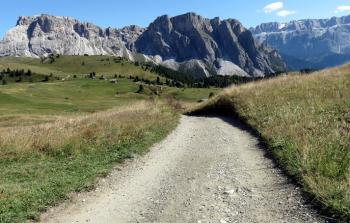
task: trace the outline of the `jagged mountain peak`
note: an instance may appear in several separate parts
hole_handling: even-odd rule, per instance
[[[33,22],[40,22],[49,21],[53,22],[58,21],[64,21],[64,20],[78,23],[79,21],[73,18],[74,17],[62,16],[55,16],[47,14],[39,14],[41,15],[27,16],[19,16],[18,20],[17,21],[16,26],[24,25],[28,25]]]
[[[165,60],[174,60],[180,62],[188,61],[194,59],[202,61],[207,70],[217,72],[220,70],[230,70],[225,68],[231,64],[235,64],[242,69],[241,74],[244,73],[256,76],[263,75],[263,73],[273,73],[277,67],[283,70],[283,63],[280,59],[274,58],[275,64],[270,64],[269,59],[273,54],[266,55],[266,51],[263,50],[256,44],[250,31],[244,27],[238,20],[232,19],[220,20],[218,17],[213,19],[208,19],[194,13],[188,13],[173,17],[165,15],[157,18],[137,40],[134,45],[137,51],[146,55],[154,56],[159,55]]]
[[[322,29],[331,28],[335,26],[349,25],[350,23],[350,15],[346,16],[340,17],[332,17],[329,19],[311,19],[295,20],[285,23],[273,22],[263,23],[255,27],[249,29],[254,33],[252,34],[257,34],[265,32],[269,33],[270,32],[293,31],[308,31],[314,29]]]
[[[18,56],[37,57],[46,56],[52,53],[56,53],[64,55],[80,55],[89,54],[91,55],[108,54],[126,57],[132,59],[124,43],[121,39],[126,34],[119,30],[110,31],[107,37],[107,30],[88,22],[81,22],[73,18],[69,17],[54,16],[45,14],[34,16],[20,16],[17,22],[17,25],[6,33],[4,38],[0,43],[0,56],[7,56],[5,55]]]
[[[285,23],[279,23],[275,22],[271,23],[264,23],[254,28],[250,29],[258,43],[266,46],[270,46],[278,50],[291,69],[315,68],[318,69],[339,65],[350,60],[350,16],[344,16],[342,17],[333,17],[329,19],[312,19],[296,20]]]

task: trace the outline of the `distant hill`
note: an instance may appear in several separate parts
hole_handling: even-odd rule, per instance
[[[343,17],[334,17],[330,19],[311,19],[295,21],[292,21],[288,23],[278,23],[274,22],[270,23],[264,23],[250,30],[253,34],[257,42],[263,45],[272,47],[279,51],[288,66],[292,69],[314,68],[319,69],[339,65],[344,63],[350,60],[350,16],[345,16]]]
[[[130,26],[120,29],[109,28],[103,29],[93,24],[82,22],[69,17],[60,17],[48,15],[44,15],[29,17],[23,16],[18,19],[16,26],[8,31],[0,44],[0,56],[35,57],[47,56],[51,54],[72,55],[110,55],[122,57],[135,61],[159,64],[183,72],[190,73],[196,77],[201,77],[215,75],[258,76],[262,76],[277,73],[285,70],[285,65],[278,53],[274,50],[260,46],[255,41],[249,30],[243,27],[239,21],[231,19],[225,20],[204,18],[194,13],[189,13],[175,17],[163,16],[159,17],[147,28],[142,28],[135,26]]]

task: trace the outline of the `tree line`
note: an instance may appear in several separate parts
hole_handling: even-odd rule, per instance
[[[137,62],[134,64],[137,66],[141,66],[143,70],[147,71],[147,70],[160,76],[171,80],[171,83],[175,83],[175,85],[180,87],[199,88],[208,88],[212,87],[223,88],[227,87],[233,84],[242,84],[267,78],[274,77],[280,74],[273,74],[267,77],[254,77],[234,76],[230,76],[214,75],[207,77],[197,77],[190,73],[185,73],[174,70],[160,65],[146,64],[141,64]]]
[[[48,82],[53,76],[52,74],[48,75],[42,75],[34,73],[29,69],[28,70],[20,69],[14,69],[12,70],[9,68],[5,69],[3,69],[0,73],[0,81],[1,85],[5,85],[9,82],[17,82],[15,83],[24,82]]]

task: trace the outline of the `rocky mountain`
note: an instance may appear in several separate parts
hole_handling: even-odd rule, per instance
[[[61,17],[46,15],[19,18],[15,27],[9,30],[0,44],[0,56],[16,56],[39,57],[46,56],[53,53],[65,55],[82,55],[86,54],[93,55],[112,55],[124,57],[134,61],[147,62],[163,65],[184,72],[189,72],[198,77],[220,74],[221,75],[262,76],[285,70],[285,65],[276,51],[262,46],[256,43],[250,31],[242,26],[239,21],[231,19],[222,21],[218,18],[212,19],[207,19],[193,13],[188,13],[175,17],[163,16],[159,17],[146,29],[135,26],[131,26],[120,29],[111,28],[103,29],[93,24],[82,22],[69,17]]]
[[[220,18],[207,19],[193,13],[188,13],[177,17],[162,16],[157,18],[137,40],[135,46],[136,51],[146,55],[159,55],[168,65],[175,68],[179,63],[181,71],[181,64],[190,64],[196,68],[196,73],[203,75],[209,75],[210,72],[223,75],[232,74],[236,74],[244,76],[248,74],[256,76],[260,76],[271,73],[278,69],[283,68],[283,63],[280,59],[278,54],[274,52],[270,52],[256,44],[250,31],[243,27],[239,21],[231,19],[220,21]]]
[[[8,31],[3,39],[0,43],[0,56],[16,56],[39,57],[54,53],[65,55],[82,55],[87,54],[91,55],[108,54],[125,57],[131,59],[133,59],[125,43],[133,41],[139,36],[143,29],[133,26],[124,28],[120,30],[111,28],[103,29],[91,23],[82,23],[77,20],[67,17],[58,17],[45,15],[30,17],[20,17],[17,22],[16,26]]]
[[[350,16],[346,16],[344,17],[334,17],[330,19],[313,19],[294,21],[287,23],[265,23],[250,29],[254,36],[257,42],[265,46],[269,46],[277,49],[284,59],[289,67],[293,69],[312,68],[323,68],[338,65],[350,61]]]

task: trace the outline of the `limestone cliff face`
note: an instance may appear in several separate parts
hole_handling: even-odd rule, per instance
[[[52,53],[56,53],[64,55],[82,55],[87,54],[92,55],[107,54],[125,57],[130,59],[130,53],[123,40],[134,40],[134,36],[139,34],[142,30],[132,29],[127,27],[122,30],[109,28],[104,30],[90,23],[82,23],[74,19],[67,17],[58,17],[46,15],[32,17],[20,17],[15,27],[7,32],[3,41],[0,42],[0,55],[25,56],[38,57],[47,55]]]
[[[189,72],[198,77],[220,74],[221,75],[261,76],[284,70],[284,64],[278,53],[270,49],[265,48],[256,43],[250,31],[243,27],[239,21],[231,19],[222,21],[218,18],[212,19],[207,19],[193,13],[189,13],[175,17],[163,16],[156,19],[147,29],[136,26],[130,26],[119,29],[111,28],[103,29],[91,23],[84,23],[69,17],[59,17],[47,15],[28,17],[19,17],[16,26],[7,32],[4,38],[0,43],[0,56],[16,56],[39,57],[55,53],[65,55],[82,55],[86,54],[93,55],[113,55],[143,62],[149,62],[162,65],[185,72]]]
[[[267,50],[256,44],[254,39],[250,31],[243,27],[239,21],[231,19],[222,21],[218,18],[212,19],[206,19],[193,13],[188,13],[177,17],[162,16],[156,19],[148,28],[137,40],[135,44],[136,51],[148,55],[160,55],[165,60],[174,60],[178,62],[185,62],[191,60],[197,60],[205,66],[208,71],[212,71],[216,73],[224,73],[228,75],[244,75],[244,73],[256,76],[273,73],[277,70],[283,70],[284,65],[281,59],[277,53],[268,53]]]
[[[330,19],[312,19],[293,21],[286,23],[265,23],[250,29],[254,36],[257,42],[266,46],[270,46],[278,50],[290,67],[295,69],[310,68],[323,68],[338,65],[350,60],[350,16],[346,16],[342,17],[334,17]]]

